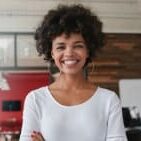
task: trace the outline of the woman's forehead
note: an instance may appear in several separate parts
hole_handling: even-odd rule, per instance
[[[74,42],[78,41],[85,42],[85,41],[83,37],[80,33],[72,33],[68,35],[64,33],[62,33],[62,34],[58,36],[53,39],[53,42],[57,42],[70,41],[74,41]]]

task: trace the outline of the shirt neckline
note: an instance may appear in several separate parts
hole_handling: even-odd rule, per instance
[[[49,86],[46,87],[47,93],[54,103],[58,106],[64,108],[75,108],[83,106],[88,104],[91,103],[92,100],[96,98],[94,97],[97,97],[99,89],[101,88],[98,86],[92,96],[83,102],[78,104],[67,106],[69,105],[66,105],[62,104],[55,99],[51,93],[51,92],[48,87]]]

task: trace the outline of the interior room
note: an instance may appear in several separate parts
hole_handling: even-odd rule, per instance
[[[57,70],[55,66],[52,66],[43,59],[43,57],[38,55],[35,46],[34,33],[44,15],[52,8],[56,7],[59,4],[82,4],[88,7],[98,15],[103,23],[104,43],[103,47],[100,48],[96,54],[96,58],[92,63],[88,65],[87,72],[88,80],[97,85],[115,91],[121,100],[124,123],[127,136],[129,141],[141,141],[141,0],[65,0],[23,0],[1,0],[0,3],[0,141],[18,141],[20,135],[22,123],[22,117],[24,102],[25,98],[29,91],[44,86],[49,85],[56,76]]]

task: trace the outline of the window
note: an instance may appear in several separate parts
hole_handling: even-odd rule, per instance
[[[42,56],[39,56],[35,46],[35,41],[33,37],[33,33],[0,33],[0,71],[9,69],[16,70],[20,69],[22,70],[31,69],[29,70],[36,69],[40,69],[47,70],[47,63],[43,58]]]
[[[43,57],[39,57],[35,47],[35,42],[32,35],[18,35],[17,38],[17,66],[21,66],[24,67],[22,66],[29,67],[37,67],[35,66],[41,67],[45,66],[46,67],[47,65],[43,59]]]
[[[20,111],[21,109],[21,102],[17,100],[13,101],[3,101],[2,104],[2,111]]]
[[[14,58],[15,54],[14,49],[14,36],[10,35],[0,35],[0,67],[14,67],[15,63],[14,65]]]

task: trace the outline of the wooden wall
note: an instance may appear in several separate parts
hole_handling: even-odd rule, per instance
[[[97,84],[106,88],[107,88],[111,89],[115,91],[119,94],[119,90],[118,83],[120,79],[129,78],[141,78],[141,34],[105,34],[105,43],[104,47],[100,49],[97,53],[97,55],[92,64],[89,65],[88,70],[88,76],[89,80],[96,84]]]

